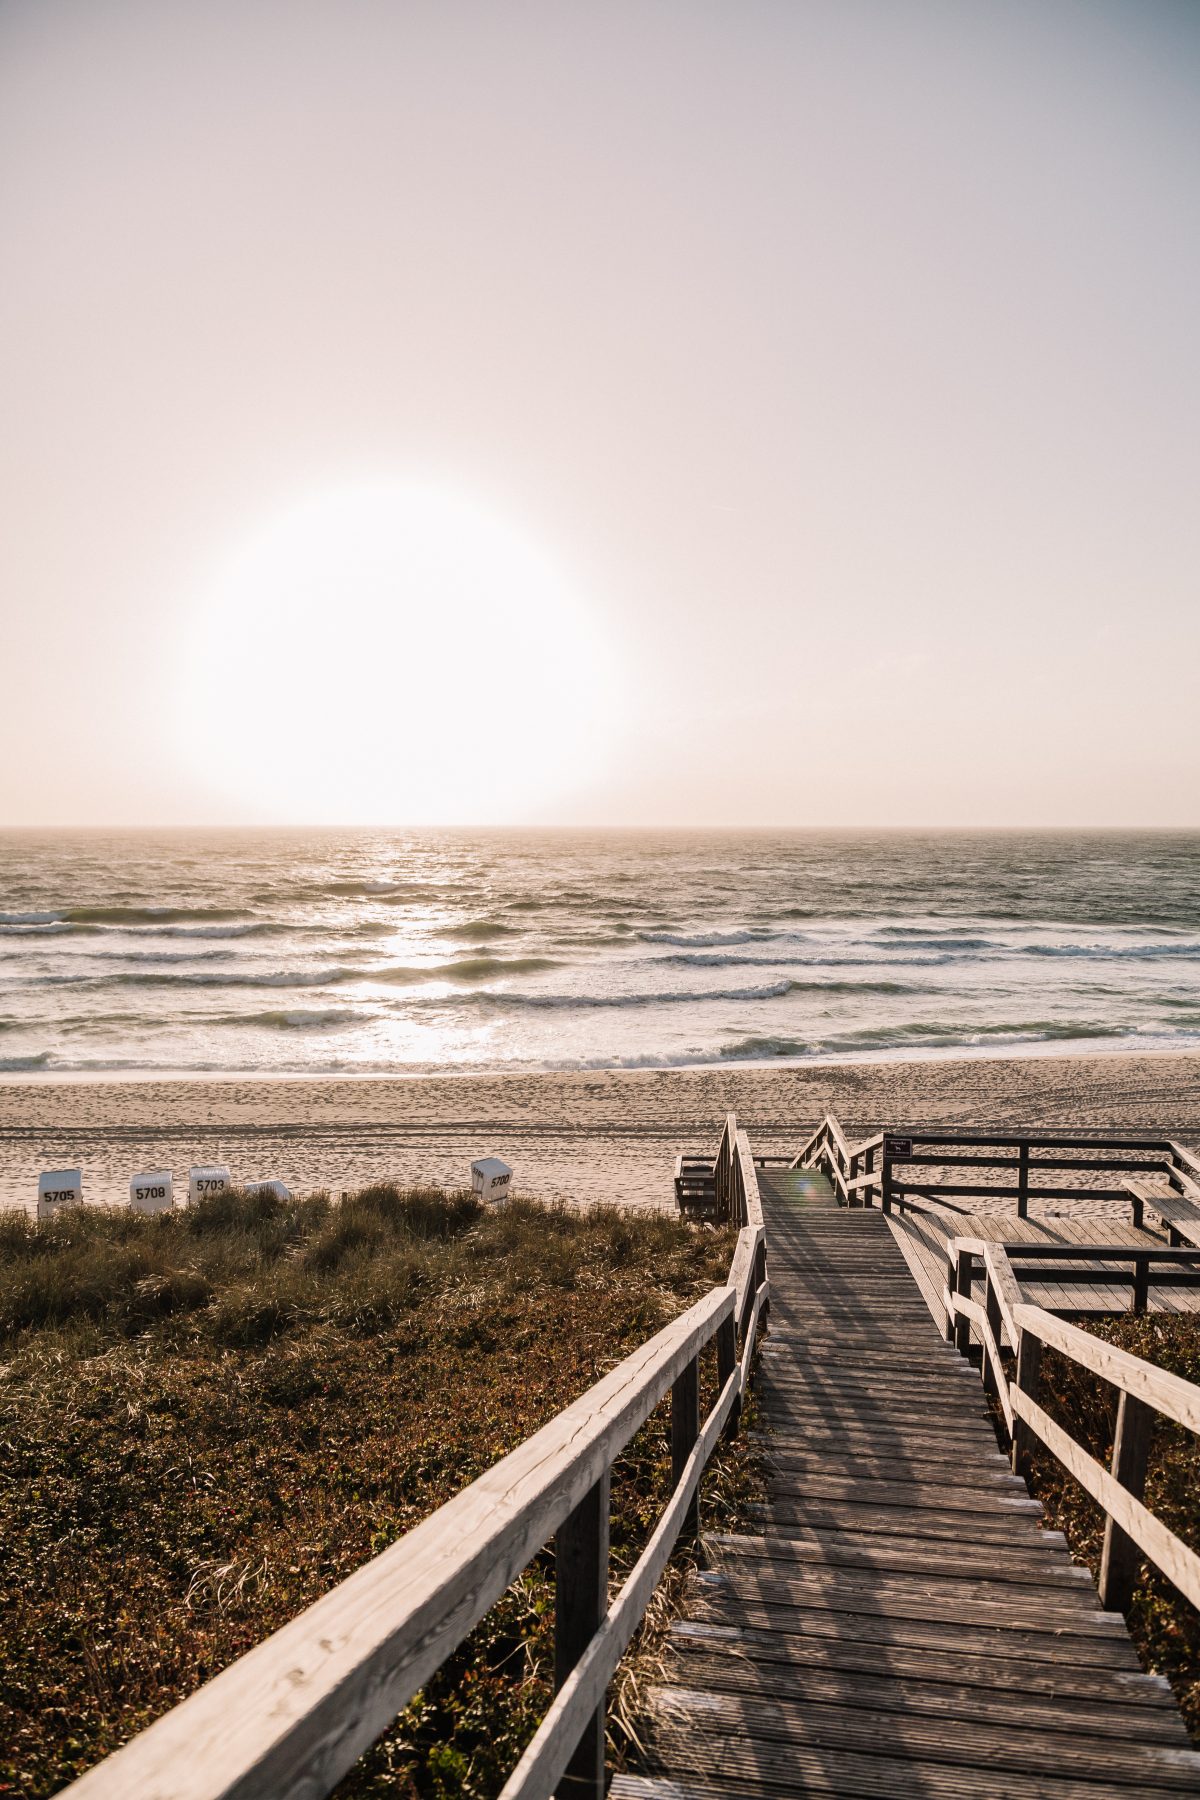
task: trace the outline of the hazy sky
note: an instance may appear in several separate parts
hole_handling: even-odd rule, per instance
[[[0,0],[0,822],[12,824],[312,820],[831,824],[1200,824],[1200,4],[1093,0],[750,0],[567,4],[262,0]]]

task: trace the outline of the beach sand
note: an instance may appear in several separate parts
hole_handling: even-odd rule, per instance
[[[1110,1054],[1077,1058],[917,1060],[856,1064],[453,1076],[430,1078],[47,1080],[0,1082],[0,1203],[32,1205],[40,1170],[82,1165],[86,1198],[103,1202],[125,1200],[134,1170],[170,1167],[179,1181],[193,1162],[228,1162],[236,1180],[278,1177],[299,1188],[347,1189],[380,1180],[465,1185],[473,1157],[495,1152],[515,1165],[514,1190],[543,1197],[667,1207],[672,1204],[671,1167],[678,1151],[714,1149],[724,1114],[735,1109],[758,1151],[793,1150],[827,1109],[835,1112],[852,1137],[884,1126],[1075,1127],[1161,1132],[1194,1146],[1200,1143],[1200,1054]]]

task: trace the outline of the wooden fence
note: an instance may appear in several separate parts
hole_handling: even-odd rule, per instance
[[[1172,1140],[1096,1135],[1089,1136],[1048,1133],[1006,1134],[890,1128],[851,1146],[834,1115],[828,1115],[792,1161],[792,1167],[817,1167],[827,1175],[841,1204],[879,1204],[885,1212],[897,1205],[920,1209],[922,1200],[956,1211],[983,1210],[979,1203],[1013,1199],[1019,1217],[1027,1216],[1030,1199],[1090,1199],[1129,1203],[1137,1198],[1136,1186],[1125,1178],[1163,1176],[1173,1193],[1200,1201],[1200,1158]],[[1108,1180],[1069,1186],[1036,1180],[1047,1172],[1091,1173]],[[946,1172],[1013,1171],[1013,1175],[990,1182],[937,1179]],[[932,1170],[928,1178],[920,1176],[922,1167]],[[969,1199],[971,1208],[957,1203]]]
[[[545,1719],[502,1792],[504,1800],[545,1800],[554,1793],[595,1800],[603,1793],[605,1694],[682,1531],[697,1532],[700,1478],[723,1432],[736,1426],[768,1300],[763,1220],[751,1148],[731,1115],[722,1138],[722,1215],[741,1225],[727,1283],[710,1291],[578,1399],[438,1511],[65,1790],[78,1800],[307,1800],[328,1794],[552,1537],[556,1556],[556,1695]],[[609,1480],[614,1461],[669,1390],[671,1396],[672,1496],[637,1563],[611,1603],[608,1592]],[[719,1394],[705,1421],[699,1419],[699,1357],[715,1341]]]
[[[1025,1303],[1010,1260],[1012,1248],[974,1238],[960,1238],[951,1245],[952,1278],[944,1293],[948,1335],[965,1354],[974,1339],[981,1349],[983,1378],[1005,1420],[1010,1439],[1013,1470],[1025,1474],[1033,1442],[1043,1444],[1103,1510],[1106,1520],[1099,1586],[1102,1605],[1113,1610],[1128,1610],[1141,1555],[1167,1576],[1194,1606],[1200,1607],[1200,1557],[1142,1504],[1154,1415],[1158,1414],[1200,1434],[1200,1387],[1108,1344],[1054,1314]],[[1118,1406],[1111,1469],[1104,1468],[1037,1403],[1042,1347],[1046,1345],[1118,1389]],[[978,1260],[986,1278],[982,1302],[972,1296],[971,1283],[960,1271]],[[1015,1352],[1015,1367],[1007,1366],[1001,1347],[1005,1333]]]

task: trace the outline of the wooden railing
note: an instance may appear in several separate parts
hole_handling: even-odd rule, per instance
[[[952,1266],[959,1267],[960,1254],[981,1261],[986,1279],[982,1304],[960,1286],[961,1276],[944,1292],[948,1334],[966,1354],[974,1337],[981,1349],[983,1380],[995,1397],[1009,1433],[1013,1470],[1026,1474],[1032,1444],[1041,1442],[1103,1510],[1106,1520],[1099,1584],[1102,1605],[1112,1610],[1127,1611],[1135,1584],[1139,1555],[1145,1556],[1196,1606],[1200,1608],[1200,1557],[1145,1507],[1143,1497],[1154,1414],[1158,1414],[1200,1434],[1200,1388],[1106,1342],[1041,1308],[1024,1303],[1006,1247],[977,1239],[954,1240]],[[1048,1346],[1116,1388],[1119,1396],[1111,1469],[1104,1468],[1038,1404],[1042,1346]],[[1015,1349],[1015,1367],[1010,1375],[1001,1348],[1004,1332]]]
[[[876,1195],[885,1211],[890,1211],[892,1200],[890,1159],[885,1158],[886,1134],[879,1133],[854,1146],[849,1144],[835,1116],[827,1113],[821,1124],[790,1163],[793,1168],[812,1167],[827,1175],[840,1205],[871,1205]]]
[[[1194,1288],[1200,1286],[1200,1246],[1162,1248],[1150,1245],[1087,1244],[1043,1241],[1035,1244],[1009,1242],[1000,1245],[1019,1283],[1023,1272],[1025,1281],[1066,1287],[1123,1284],[1128,1281],[1131,1286],[1130,1310],[1139,1315],[1147,1311],[1151,1281],[1157,1287]],[[970,1297],[981,1239],[957,1237],[951,1241],[947,1292]]]
[[[841,1204],[879,1204],[886,1212],[898,1205],[919,1210],[922,1200],[962,1212],[959,1201],[984,1202],[1013,1199],[1019,1217],[1027,1216],[1030,1199],[1095,1199],[1129,1203],[1137,1198],[1126,1177],[1164,1176],[1173,1193],[1200,1202],[1200,1157],[1171,1140],[1039,1133],[1006,1134],[890,1128],[851,1147],[834,1115],[828,1115],[793,1160],[793,1166],[816,1166],[827,1175]],[[922,1179],[918,1172],[923,1166],[940,1172],[989,1170],[1014,1171],[1013,1177],[992,1182]],[[1108,1175],[1107,1184],[1035,1185],[1037,1175],[1050,1171]]]
[[[681,1532],[697,1533],[699,1480],[723,1432],[736,1426],[768,1300],[763,1219],[750,1146],[732,1118],[726,1126],[726,1190],[740,1229],[727,1283],[710,1291],[552,1420],[430,1517],[65,1790],[78,1800],[311,1800],[328,1794],[552,1537],[556,1556],[556,1694],[547,1715],[503,1791],[503,1800],[547,1800],[551,1794],[598,1800],[604,1789],[605,1690],[641,1619]],[[613,1462],[669,1390],[671,1396],[672,1498],[618,1595],[608,1596],[609,1481]],[[700,1423],[699,1355],[715,1341],[719,1392],[708,1417]]]

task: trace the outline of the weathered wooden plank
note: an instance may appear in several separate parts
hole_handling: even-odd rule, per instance
[[[742,1562],[707,1569],[696,1579],[696,1592],[724,1600],[769,1601],[778,1606],[796,1605],[877,1617],[957,1619],[962,1624],[1038,1625],[1087,1637],[1126,1636],[1122,1615],[1099,1613],[1094,1592],[1072,1588],[1053,1595],[1041,1585],[956,1577],[943,1579],[877,1570],[820,1569],[807,1564],[788,1570]]]
[[[930,1618],[888,1609],[836,1607],[819,1597],[810,1601],[802,1594],[772,1598],[749,1592],[738,1595],[710,1583],[696,1585],[689,1595],[689,1617],[716,1628],[746,1630],[775,1637],[782,1643],[831,1641],[869,1645],[884,1660],[892,1647],[920,1650],[942,1657],[957,1658],[968,1641],[971,1653],[997,1660],[1037,1661],[1053,1668],[1072,1668],[1085,1674],[1098,1668],[1140,1672],[1136,1656],[1122,1621],[1114,1620],[1114,1628],[1100,1635],[1061,1632],[1055,1622],[976,1617],[970,1621],[969,1634],[956,1614]]]
[[[706,1537],[705,1542],[715,1551],[714,1566],[725,1568],[740,1560],[785,1569],[793,1563],[830,1568],[851,1568],[885,1573],[916,1574],[929,1572],[939,1579],[975,1580],[983,1563],[978,1544],[964,1540],[937,1542],[901,1535],[846,1538],[797,1527],[785,1534]],[[1088,1589],[1089,1600],[1095,1595],[1089,1570],[1069,1563],[1057,1545],[1040,1552],[1020,1542],[990,1541],[985,1555],[989,1581],[1014,1580],[1025,1584]]]
[[[695,1619],[681,1619],[670,1627],[671,1651],[724,1657],[737,1668],[806,1668],[866,1672],[883,1678],[905,1675],[1003,1692],[1065,1698],[1125,1717],[1131,1709],[1164,1712],[1175,1741],[1187,1741],[1170,1687],[1163,1677],[1086,1658],[1079,1663],[1036,1656],[1037,1642],[1027,1649],[1020,1632],[985,1634],[964,1649],[961,1638],[951,1641],[948,1626],[939,1640],[936,1626],[915,1627],[918,1643],[875,1637],[844,1634],[832,1620],[825,1634],[807,1627],[802,1634]]]
[[[831,1753],[827,1756],[809,1756],[790,1780],[788,1759],[779,1756],[758,1766],[743,1756],[736,1768],[731,1766],[728,1780],[693,1770],[684,1772],[682,1779],[621,1774],[613,1779],[609,1800],[712,1800],[712,1796],[735,1794],[745,1800],[787,1800],[799,1791],[808,1796],[837,1796],[839,1800],[895,1800],[898,1794],[920,1794],[923,1800],[971,1800],[976,1795],[988,1800],[1097,1800],[1095,1785],[1044,1775],[1033,1783],[1026,1775],[936,1768],[914,1761]],[[1139,1800],[1161,1800],[1173,1790],[1123,1786],[1111,1788],[1112,1796],[1137,1796]]]
[[[740,1654],[727,1654],[672,1635],[668,1663],[670,1685],[753,1697],[759,1701],[849,1706],[869,1715],[899,1713],[970,1725],[979,1720],[1011,1730],[1029,1729],[1049,1734],[1062,1730],[1096,1739],[1115,1739],[1126,1745],[1147,1743],[1187,1750],[1188,1741],[1174,1706],[1126,1706],[1090,1692],[1082,1697],[1058,1690],[1041,1696],[1022,1682],[1021,1686],[997,1684],[994,1664],[988,1678],[965,1684],[948,1664],[935,1674],[914,1655],[905,1674],[889,1665],[880,1668],[877,1655],[869,1667],[836,1667],[790,1662],[775,1665]],[[1036,1665],[1020,1665],[1025,1677]]]
[[[767,1534],[784,1534],[794,1527],[840,1534],[852,1539],[905,1536],[960,1544],[968,1531],[979,1558],[995,1543],[1047,1542],[1046,1554],[1066,1555],[1066,1543],[1061,1533],[1042,1529],[1034,1512],[996,1515],[975,1515],[935,1508],[855,1507],[851,1515],[827,1502],[814,1501],[800,1491],[778,1494],[770,1502],[752,1510],[756,1521]]]

